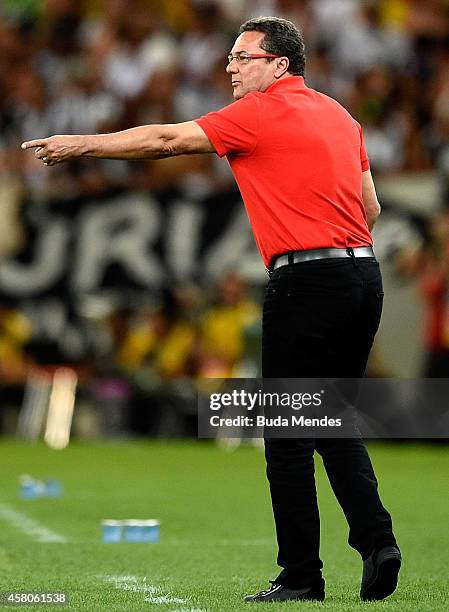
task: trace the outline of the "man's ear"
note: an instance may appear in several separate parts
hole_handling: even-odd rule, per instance
[[[275,72],[274,75],[276,78],[280,78],[282,76],[288,71],[289,65],[289,59],[286,57],[282,57],[273,61],[277,62],[277,67]]]

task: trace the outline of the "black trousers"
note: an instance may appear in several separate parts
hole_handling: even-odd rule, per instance
[[[382,281],[378,263],[374,258],[341,258],[314,261],[284,266],[273,272],[266,290],[263,319],[262,375],[267,378],[361,378],[364,374],[369,353],[380,321],[383,299]],[[276,581],[292,588],[306,586],[321,576],[322,563],[319,556],[320,524],[314,476],[314,450],[321,455],[331,485],[349,525],[349,543],[365,559],[377,545],[395,544],[390,515],[383,506],[378,494],[376,477],[364,443],[355,431],[355,438],[346,439],[265,439],[265,453],[279,550],[278,563],[283,569]]]

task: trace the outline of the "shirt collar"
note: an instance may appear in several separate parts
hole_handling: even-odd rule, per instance
[[[293,75],[284,79],[280,79],[272,84],[266,89],[264,93],[271,93],[272,91],[283,90],[287,90],[302,89],[306,87],[304,77],[302,76]]]

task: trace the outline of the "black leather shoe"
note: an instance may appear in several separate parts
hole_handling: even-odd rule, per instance
[[[249,595],[244,598],[244,602],[262,602],[285,601],[314,600],[323,601],[325,597],[324,584],[325,586],[324,579],[312,586],[299,589],[291,589],[283,585],[270,581],[272,586],[268,589],[260,592],[254,595]]]
[[[374,551],[364,562],[363,572],[360,595],[361,599],[366,601],[371,600],[382,600],[394,592],[397,586],[398,576],[402,560],[400,550],[395,546],[387,546],[377,551]]]

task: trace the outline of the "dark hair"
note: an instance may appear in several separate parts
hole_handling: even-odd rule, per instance
[[[303,38],[297,27],[291,21],[276,17],[257,17],[249,20],[242,24],[239,30],[239,34],[249,31],[263,32],[265,36],[260,46],[264,50],[269,53],[287,57],[289,60],[289,67],[288,72],[293,75],[304,76],[305,64],[305,46]]]

